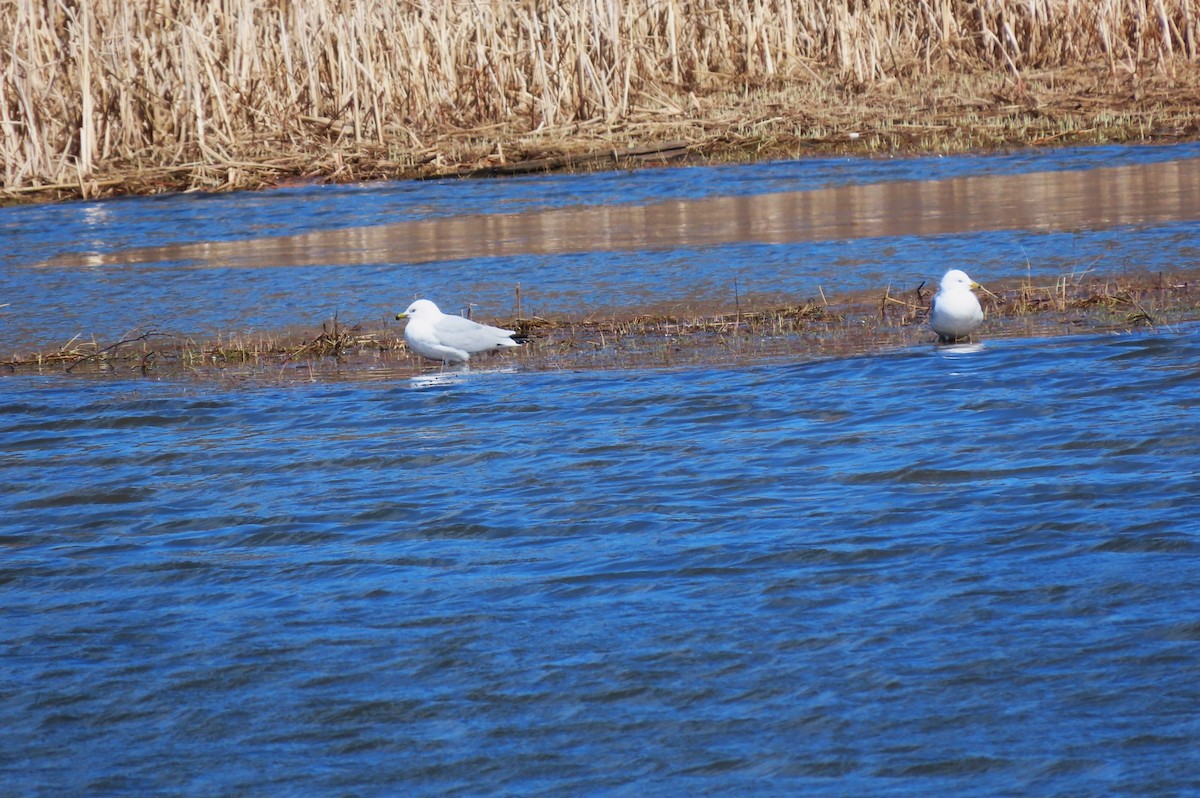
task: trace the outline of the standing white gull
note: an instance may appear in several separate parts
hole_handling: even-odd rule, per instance
[[[405,312],[397,314],[396,319],[408,319],[404,332],[405,341],[412,350],[423,357],[445,363],[467,363],[471,355],[486,351],[521,346],[513,338],[517,332],[478,323],[459,316],[442,313],[433,301],[420,299],[413,302]]]
[[[942,341],[953,342],[970,336],[982,323],[984,316],[980,303],[973,290],[981,287],[963,271],[955,269],[947,272],[941,280],[939,291],[933,299],[929,321],[932,328]]]

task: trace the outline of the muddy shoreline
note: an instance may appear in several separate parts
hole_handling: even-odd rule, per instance
[[[500,368],[527,371],[584,370],[624,370],[746,364],[783,360],[798,362],[869,354],[936,343],[927,325],[928,303],[935,289],[932,281],[902,294],[886,288],[840,296],[748,298],[733,307],[714,303],[681,308],[645,307],[614,315],[487,319],[528,336],[528,344],[511,354],[477,357],[471,364],[476,371]],[[307,333],[261,334],[200,341],[179,338],[150,329],[134,330],[118,341],[75,341],[38,351],[10,354],[0,361],[0,375],[67,374],[124,378],[292,380],[393,378],[441,371],[441,365],[424,360],[406,350],[401,324],[373,330],[334,319]],[[981,296],[988,319],[972,342],[1102,332],[1125,333],[1157,330],[1200,320],[1200,268],[1174,272],[1089,278],[1060,278],[1054,282],[1002,281],[986,286],[995,296]]]

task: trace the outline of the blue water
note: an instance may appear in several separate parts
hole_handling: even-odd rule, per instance
[[[933,285],[947,268],[962,268],[982,283],[1031,277],[1051,285],[1062,275],[1174,272],[1200,259],[1200,190],[1173,200],[1197,211],[1182,218],[1116,224],[1103,218],[1057,227],[1006,227],[927,234],[898,229],[885,235],[761,241],[734,238],[707,244],[551,252],[529,251],[412,262],[406,258],[402,240],[370,236],[395,223],[448,218],[467,220],[463,229],[487,240],[496,222],[517,214],[572,209],[687,204],[720,197],[777,198],[849,186],[891,187],[897,203],[917,204],[929,200],[903,188],[962,178],[1039,174],[1067,179],[1084,170],[1176,164],[1179,171],[1200,172],[1200,143],[1167,146],[1083,148],[955,158],[860,159],[846,158],[506,179],[306,187],[208,196],[195,194],[0,208],[0,353],[54,349],[78,337],[110,344],[135,329],[199,338],[270,333],[286,328],[317,329],[333,318],[371,330],[387,329],[396,313],[418,297],[432,298],[447,310],[473,304],[483,317],[515,316],[515,286],[521,285],[525,315],[609,313],[684,299],[733,305],[734,294],[785,294],[802,300],[854,291],[910,291],[920,284]],[[1035,218],[1043,200],[1018,184],[1008,202]],[[1144,197],[1127,197],[1119,183],[1105,201],[1135,217]],[[780,212],[779,201],[744,212]],[[984,184],[969,190],[1002,192],[1002,185]],[[965,213],[975,203],[970,195],[958,202]],[[212,257],[204,247],[226,246]],[[617,229],[615,236],[643,231]]]
[[[549,794],[1181,794],[1200,789],[1200,593],[1200,326],[1162,334],[997,342],[972,353],[927,348],[868,358],[719,370],[464,375],[460,380],[229,388],[190,383],[7,379],[0,407],[4,626],[0,781],[10,795]]]
[[[266,235],[292,235],[318,228],[341,228],[471,214],[511,213],[607,203],[644,203],[721,196],[764,194],[886,182],[1079,170],[1200,158],[1200,142],[1165,146],[1119,146],[1020,151],[1003,156],[912,157],[871,159],[836,157],[682,169],[676,167],[573,175],[538,175],[492,180],[454,180],[289,187],[268,191],[231,194],[185,194],[0,209],[0,231],[14,243],[3,259],[22,263],[34,249],[43,258],[80,251],[106,253],[141,245],[241,240]],[[96,228],[115,218],[120,229],[97,237]]]
[[[916,346],[862,357],[672,369],[438,374],[389,379],[110,378],[43,373],[0,377],[0,796],[556,795],[1183,795],[1200,793],[1200,363],[1200,323],[1130,333],[994,340],[967,347]],[[66,294],[91,309],[139,281],[137,268],[56,272]],[[175,288],[152,282],[165,315],[215,305],[205,271],[182,270]],[[1197,221],[1137,229],[1148,258],[1177,258],[1196,241]],[[263,318],[286,315],[277,305],[307,300],[305,285],[276,278],[278,295],[258,296]],[[879,257],[916,261],[929,241],[892,240]],[[619,271],[597,254],[576,257],[578,280]],[[12,254],[1,268],[12,286],[42,272]],[[176,198],[115,203],[194,203],[194,214],[245,198]],[[962,258],[1019,232],[962,238]],[[1116,230],[1079,231],[1081,245],[1103,247]],[[74,205],[0,212],[68,215]]]

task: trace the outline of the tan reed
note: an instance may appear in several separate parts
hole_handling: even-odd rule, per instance
[[[521,133],[568,138],[584,128],[653,139],[656,121],[707,118],[757,92],[790,87],[828,105],[848,90],[862,94],[898,82],[918,87],[922,76],[999,74],[1018,95],[1026,79],[1054,69],[1091,65],[1096,81],[1148,76],[1162,81],[1195,66],[1200,40],[1198,0],[748,0],[149,0],[8,0],[0,4],[0,147],[3,189],[9,193],[56,186],[88,195],[122,186],[147,192],[159,186],[237,187],[306,173],[331,178],[436,166],[454,152],[448,141],[465,138],[495,162],[506,161],[505,140]]]

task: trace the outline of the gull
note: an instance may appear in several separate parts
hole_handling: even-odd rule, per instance
[[[426,358],[446,363],[466,363],[472,354],[521,345],[513,337],[517,332],[477,323],[459,316],[442,313],[434,302],[426,299],[420,299],[413,302],[405,312],[397,314],[396,319],[408,319],[403,335],[409,347],[418,354]]]
[[[972,290],[981,287],[964,272],[956,268],[947,272],[941,280],[939,291],[933,299],[929,321],[932,328],[942,341],[950,342],[969,337],[980,325],[984,318],[980,302]]]

